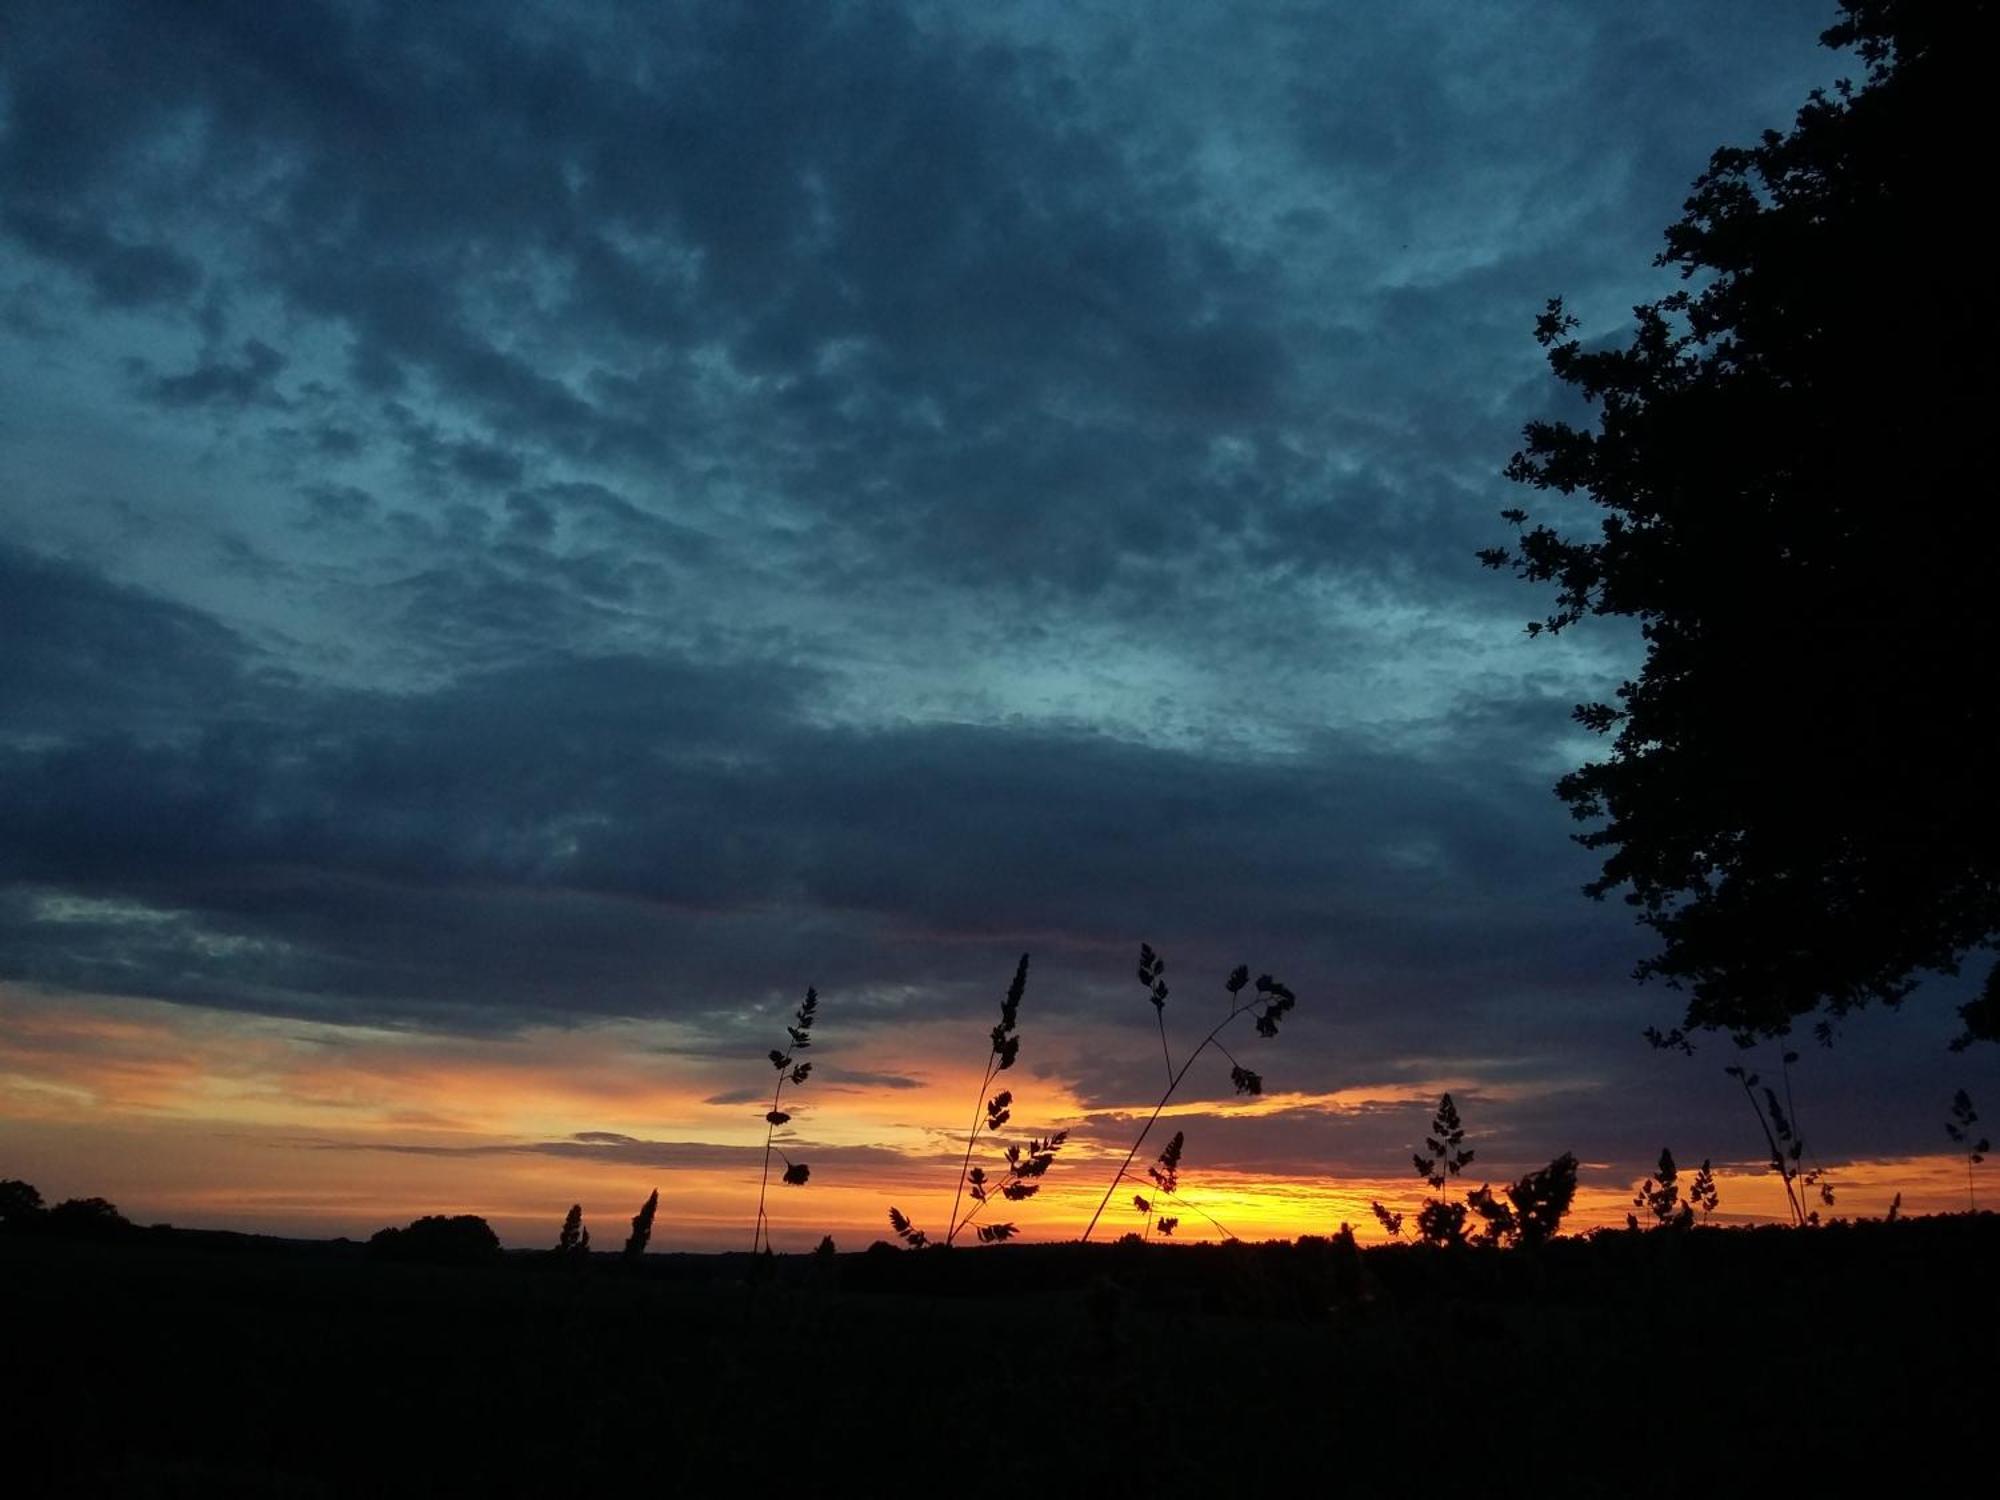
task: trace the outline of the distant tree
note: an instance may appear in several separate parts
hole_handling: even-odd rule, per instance
[[[1590,615],[1634,619],[1646,643],[1642,671],[1607,703],[1579,705],[1576,722],[1611,739],[1610,754],[1563,777],[1557,791],[1577,818],[1597,824],[1578,841],[1606,855],[1590,895],[1621,889],[1660,944],[1636,971],[1688,992],[1681,1024],[1655,1040],[1685,1045],[1689,1031],[1716,1027],[1743,1039],[1780,1035],[1807,1014],[1901,1001],[1923,971],[1951,973],[1972,949],[2000,945],[2000,699],[1994,667],[2000,660],[2000,506],[1978,499],[1990,483],[1989,411],[1997,303],[1981,194],[1968,182],[1966,149],[1986,138],[1999,7],[1987,0],[1846,0],[1824,44],[1859,49],[1867,81],[1812,94],[1789,132],[1714,153],[1659,257],[1690,285],[1635,311],[1636,329],[1621,347],[1586,347],[1559,300],[1536,327],[1555,376],[1599,409],[1592,429],[1534,421],[1507,474],[1535,491],[1587,495],[1603,510],[1597,534],[1570,535],[1509,509],[1518,537],[1480,560],[1554,589],[1553,609],[1529,633],[1561,631]],[[1953,1046],[2000,1036],[2000,966],[1995,966]]]
[[[1508,1187],[1507,1194],[1516,1219],[1516,1244],[1534,1246],[1554,1237],[1573,1203],[1577,1185],[1578,1162],[1574,1154],[1566,1152],[1541,1169],[1527,1174]]]
[[[580,1258],[588,1255],[590,1243],[589,1231],[583,1222],[583,1212],[579,1203],[569,1209],[560,1231],[556,1249],[559,1255]]]
[[[1984,1161],[1986,1153],[1991,1149],[1990,1140],[1982,1135],[1975,1135],[1974,1128],[1979,1118],[1967,1090],[1959,1089],[1955,1093],[1949,1118],[1944,1126],[1949,1139],[1964,1150],[1966,1156],[1968,1189],[1968,1212],[1976,1211],[1974,1168]]]
[[[472,1215],[431,1215],[418,1218],[404,1228],[383,1228],[368,1240],[370,1253],[383,1259],[450,1265],[476,1264],[493,1259],[500,1251],[500,1240],[483,1217]]]
[[[631,1232],[622,1252],[628,1261],[635,1261],[644,1254],[649,1241],[658,1204],[658,1191],[654,1190],[631,1221]]]
[[[65,1236],[94,1238],[114,1236],[130,1231],[133,1227],[111,1202],[101,1197],[64,1200],[47,1211],[44,1223],[48,1231]]]
[[[1574,1199],[1577,1165],[1574,1154],[1566,1153],[1539,1170],[1527,1174],[1506,1188],[1504,1201],[1487,1184],[1467,1194],[1467,1205],[1484,1224],[1483,1240],[1488,1245],[1532,1247],[1554,1236]]]
[[[1437,1198],[1425,1202],[1417,1212],[1416,1223],[1419,1237],[1423,1243],[1442,1248],[1456,1247],[1466,1243],[1468,1204]]]
[[[18,1179],[0,1180],[0,1232],[19,1232],[41,1224],[46,1214],[41,1193],[32,1185]]]

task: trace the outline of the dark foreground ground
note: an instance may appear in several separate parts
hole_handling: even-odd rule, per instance
[[[1952,1451],[1982,1458],[2000,1390],[2000,1216],[1790,1230],[1717,1231],[1557,1242],[1533,1254],[1293,1247],[1033,1247],[783,1258],[760,1279],[746,1257],[652,1256],[634,1272],[605,1257],[578,1273],[520,1254],[477,1268],[384,1264],[354,1247],[154,1232],[106,1245],[0,1238],[0,1494],[153,1496],[380,1495],[1248,1494],[1270,1489],[1385,1495],[1744,1492],[1766,1473],[1792,1491],[1880,1465],[1918,1485]]]

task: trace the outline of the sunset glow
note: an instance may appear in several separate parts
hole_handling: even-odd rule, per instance
[[[581,1201],[598,1234],[609,1240],[649,1190],[663,1192],[656,1248],[733,1249],[747,1239],[763,1133],[760,1104],[730,1097],[759,1061],[677,1056],[672,1027],[620,1023],[475,1041],[281,1020],[139,1001],[47,997],[0,987],[0,1113],[14,1169],[62,1195],[109,1195],[136,1219],[294,1235],[359,1237],[427,1211],[482,1213],[512,1246],[538,1247],[550,1240],[568,1202]],[[816,1055],[823,1075],[804,1091],[785,1149],[814,1168],[809,1191],[782,1194],[771,1209],[780,1248],[806,1250],[825,1233],[853,1249],[885,1236],[888,1204],[940,1227],[947,1215],[974,1071],[941,1065],[917,1082],[922,1043],[905,1035],[900,1052],[882,1055],[898,1085],[844,1081],[836,1051]],[[1170,1107],[1098,1230],[1104,1239],[1144,1227],[1129,1198],[1170,1128],[1185,1129],[1191,1144],[1178,1208],[1181,1240],[1290,1238],[1352,1224],[1364,1241],[1383,1238],[1369,1202],[1414,1209],[1426,1189],[1395,1161],[1335,1163],[1323,1176],[1284,1176],[1202,1165],[1202,1123],[1309,1110],[1339,1119],[1396,1109],[1417,1142],[1439,1089],[1456,1087],[1471,1112],[1484,1098],[1460,1078]],[[1061,1087],[1032,1083],[1020,1090],[1019,1116],[1039,1133],[1068,1128],[1076,1137],[1036,1199],[1008,1210],[1027,1240],[1073,1238],[1086,1223],[1145,1110],[1087,1110]],[[1841,1163],[1833,1173],[1842,1214],[1880,1215],[1898,1192],[1907,1214],[1963,1207],[1963,1159],[1937,1156]],[[1763,1165],[1718,1156],[1722,1224],[1781,1220],[1782,1189]],[[1607,1164],[1586,1162],[1571,1229],[1623,1224],[1634,1186]],[[1533,1164],[1496,1163],[1496,1179]]]

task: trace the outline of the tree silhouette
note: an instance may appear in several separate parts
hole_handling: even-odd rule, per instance
[[[1577,1162],[1573,1154],[1566,1153],[1543,1168],[1527,1174],[1506,1188],[1504,1201],[1487,1184],[1467,1194],[1466,1205],[1485,1223],[1484,1241],[1487,1245],[1533,1247],[1553,1237],[1575,1199]]]
[[[129,1231],[133,1227],[111,1202],[101,1197],[63,1200],[48,1210],[43,1222],[48,1230],[61,1235],[90,1238],[115,1236]]]
[[[623,1248],[623,1254],[628,1261],[636,1261],[645,1253],[650,1237],[658,1204],[658,1192],[654,1189],[631,1222],[631,1232]]]
[[[566,1257],[580,1258],[588,1255],[590,1244],[589,1230],[583,1225],[583,1213],[580,1204],[573,1204],[569,1210],[560,1231],[556,1249],[558,1254]]]
[[[1541,1169],[1527,1174],[1508,1187],[1507,1194],[1517,1223],[1515,1242],[1523,1246],[1536,1245],[1554,1237],[1573,1203],[1577,1184],[1578,1162],[1573,1153],[1566,1152]]]
[[[33,1185],[18,1179],[0,1180],[0,1232],[18,1232],[38,1224],[44,1215],[44,1202],[41,1194]]]
[[[419,1218],[404,1228],[383,1228],[369,1239],[369,1252],[386,1259],[452,1265],[474,1264],[495,1258],[501,1249],[498,1238],[484,1218],[476,1215],[430,1215]]]
[[[1690,286],[1635,310],[1637,327],[1621,347],[1586,346],[1559,300],[1536,326],[1555,375],[1598,409],[1594,430],[1534,421],[1507,474],[1535,491],[1588,495],[1603,511],[1596,535],[1570,535],[1509,509],[1517,539],[1479,557],[1556,591],[1552,611],[1528,631],[1560,631],[1590,615],[1635,619],[1646,643],[1643,670],[1608,703],[1579,705],[1575,720],[1611,740],[1610,754],[1563,777],[1557,793],[1591,828],[1578,841],[1606,856],[1592,896],[1621,889],[1660,943],[1636,971],[1688,992],[1681,1026],[1656,1040],[1683,1044],[1692,1030],[1718,1027],[1742,1039],[1783,1034],[1798,1017],[1902,1000],[1922,971],[1952,972],[1970,950],[2000,938],[2000,782],[1990,767],[2000,736],[2000,593],[1991,588],[2000,510],[1988,502],[1986,409],[1996,304],[1979,193],[1968,191],[1962,147],[1984,139],[1995,5],[1849,0],[1823,43],[1859,49],[1867,79],[1813,94],[1789,132],[1714,153],[1658,257]],[[1995,967],[1956,1044],[2000,1035],[2000,967]],[[1944,286],[1950,302],[1920,313],[1907,300]]]

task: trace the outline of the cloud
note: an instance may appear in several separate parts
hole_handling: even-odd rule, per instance
[[[182,374],[154,377],[141,366],[141,389],[148,398],[170,409],[212,405],[243,407],[261,405],[283,408],[289,404],[275,389],[275,377],[285,368],[286,357],[259,339],[245,340],[236,358],[208,358]]]
[[[464,1145],[336,1142],[321,1143],[317,1149],[332,1151],[372,1151],[398,1155],[477,1158],[483,1156],[542,1155],[599,1165],[646,1166],[674,1170],[697,1170],[709,1168],[755,1168],[764,1158],[763,1146],[726,1146],[707,1142],[650,1140],[604,1132],[583,1132],[564,1140]],[[810,1154],[815,1168],[906,1169],[913,1163],[910,1154],[881,1147],[845,1146],[803,1140],[787,1143],[787,1149],[800,1156]]]
[[[1349,972],[1389,974],[1424,958],[1435,979],[1488,966],[1524,944],[1557,948],[1589,929],[1530,830],[1554,822],[1525,737],[1509,745],[1489,722],[1477,742],[1423,754],[1332,734],[1301,755],[1241,758],[1153,747],[1079,729],[927,724],[859,730],[815,721],[812,676],[780,662],[565,656],[467,674],[427,692],[324,691],[262,670],[257,652],[173,606],[98,584],[86,628],[66,633],[69,655],[26,654],[21,699],[61,707],[64,678],[93,669],[114,676],[126,638],[140,683],[99,685],[98,702],[152,703],[160,725],[25,740],[0,754],[0,804],[12,833],[0,869],[17,886],[151,902],[173,922],[107,923],[81,946],[87,916],[65,917],[63,942],[36,942],[33,902],[12,951],[15,976],[125,990],[132,984],[207,987],[255,1007],[290,989],[422,1015],[428,1000],[452,1009],[484,994],[496,1015],[542,1010],[651,1014],[633,988],[662,943],[685,944],[680,1003],[722,1005],[733,984],[793,988],[803,970],[852,980],[841,959],[899,932],[910,956],[874,976],[883,984],[920,978],[967,939],[997,954],[1024,938],[1089,950],[1168,930],[1197,951],[1233,944],[1345,953]],[[703,971],[711,945],[780,926],[839,935],[815,958],[796,940],[741,959],[739,976]],[[588,947],[601,984],[550,985]],[[539,933],[548,957],[522,957],[508,931]],[[62,576],[44,562],[15,559],[23,580]],[[137,959],[167,942],[174,978]],[[1551,953],[1539,977],[1559,983],[1562,961]]]

